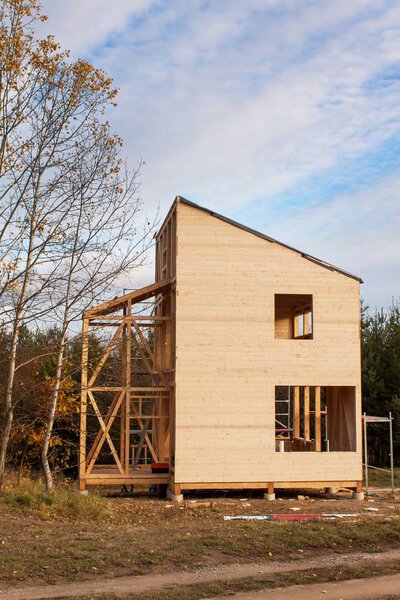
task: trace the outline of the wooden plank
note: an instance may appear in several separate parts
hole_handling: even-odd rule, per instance
[[[169,474],[153,474],[154,478],[149,474],[142,474],[139,472],[135,472],[135,474],[129,475],[120,475],[116,476],[104,474],[91,474],[87,479],[87,485],[95,486],[112,485],[120,486],[123,485],[146,485],[167,484],[169,480]]]
[[[146,300],[160,293],[168,291],[173,282],[173,279],[168,279],[157,282],[134,291],[128,294],[119,297],[104,303],[85,311],[85,317],[94,317],[100,315],[104,316],[114,311],[121,309],[129,303],[134,304]]]
[[[137,321],[151,321],[145,325],[152,326],[154,323],[170,320],[170,317],[166,316],[148,315],[134,315],[127,317],[123,314],[119,315],[101,315],[93,317],[88,317],[91,326],[100,324],[107,325],[109,322],[129,319]],[[105,321],[105,323],[102,322]]]
[[[304,437],[308,442],[310,439],[310,386],[305,386],[304,389]]]
[[[295,315],[293,319],[294,338],[296,338],[298,337],[300,333],[299,328],[299,316],[297,315]]]
[[[275,482],[275,489],[321,489],[327,487],[344,487],[351,488],[356,487],[357,483],[355,480],[326,480],[314,481],[306,479],[302,481],[297,481],[289,482],[287,481]]]
[[[130,451],[130,410],[131,404],[129,391],[128,391],[131,384],[131,346],[132,342],[131,327],[131,321],[126,319],[125,321],[126,333],[125,377],[126,392],[125,399],[126,399],[125,406],[125,431],[124,444],[125,472],[127,475],[129,471]],[[131,300],[128,300],[126,311],[128,318],[131,314]]]
[[[309,312],[305,312],[304,314],[303,312],[303,335],[307,335],[311,333],[311,329],[310,314]]]
[[[146,387],[144,386],[131,386],[128,391],[133,392],[146,392],[153,393],[155,392],[166,393],[170,391],[170,388],[159,386]],[[91,391],[96,392],[108,392],[112,391],[116,392],[119,391],[126,390],[126,386],[90,386]]]
[[[315,390],[315,451],[320,453],[321,449],[321,387],[316,385]]]
[[[295,385],[294,390],[294,429],[293,433],[294,437],[300,437],[300,387]]]
[[[204,490],[213,490],[236,489],[268,489],[268,483],[264,481],[264,482],[198,482],[186,482],[180,484],[182,490],[189,490],[193,489]]]

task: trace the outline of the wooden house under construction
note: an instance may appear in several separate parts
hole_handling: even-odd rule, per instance
[[[156,238],[156,276],[153,284],[85,311],[83,319],[82,388],[80,454],[80,490],[92,485],[168,485],[172,496],[179,499],[185,490],[206,489],[262,489],[271,500],[278,488],[317,488],[346,486],[360,493],[362,476],[360,335],[360,278],[177,196]],[[99,333],[109,339],[99,348]]]

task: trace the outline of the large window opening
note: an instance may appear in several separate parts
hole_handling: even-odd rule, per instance
[[[275,419],[276,451],[283,452],[299,452],[312,451],[319,452],[348,451],[352,452],[356,451],[356,429],[355,386],[275,386]]]
[[[278,339],[313,339],[313,310],[312,295],[302,294],[275,294],[275,337]]]

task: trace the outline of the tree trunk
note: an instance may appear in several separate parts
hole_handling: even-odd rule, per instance
[[[41,461],[44,475],[46,491],[50,493],[53,489],[53,479],[48,458],[48,454],[54,423],[58,399],[60,384],[62,373],[62,364],[64,356],[65,342],[66,335],[64,331],[61,340],[57,358],[56,375],[51,399],[51,403],[47,422],[45,432],[41,455]]]
[[[18,332],[20,315],[20,311],[17,311],[13,332],[11,347],[11,354],[8,372],[5,399],[5,415],[3,431],[1,435],[0,450],[0,490],[3,486],[5,477],[5,468],[7,451],[14,414],[13,410],[12,395],[15,375],[16,363],[16,356],[18,340]]]

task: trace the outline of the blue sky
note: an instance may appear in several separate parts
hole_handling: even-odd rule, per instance
[[[386,306],[400,297],[400,3],[396,0],[163,0],[44,0],[44,11],[50,18],[45,25],[75,57],[82,56],[108,71],[120,88],[119,105],[109,118],[124,139],[126,154],[132,166],[144,158],[141,195],[151,216],[159,205],[163,216],[177,193],[363,277],[362,295],[371,306]],[[135,288],[152,280],[152,266],[147,269],[124,285]]]

